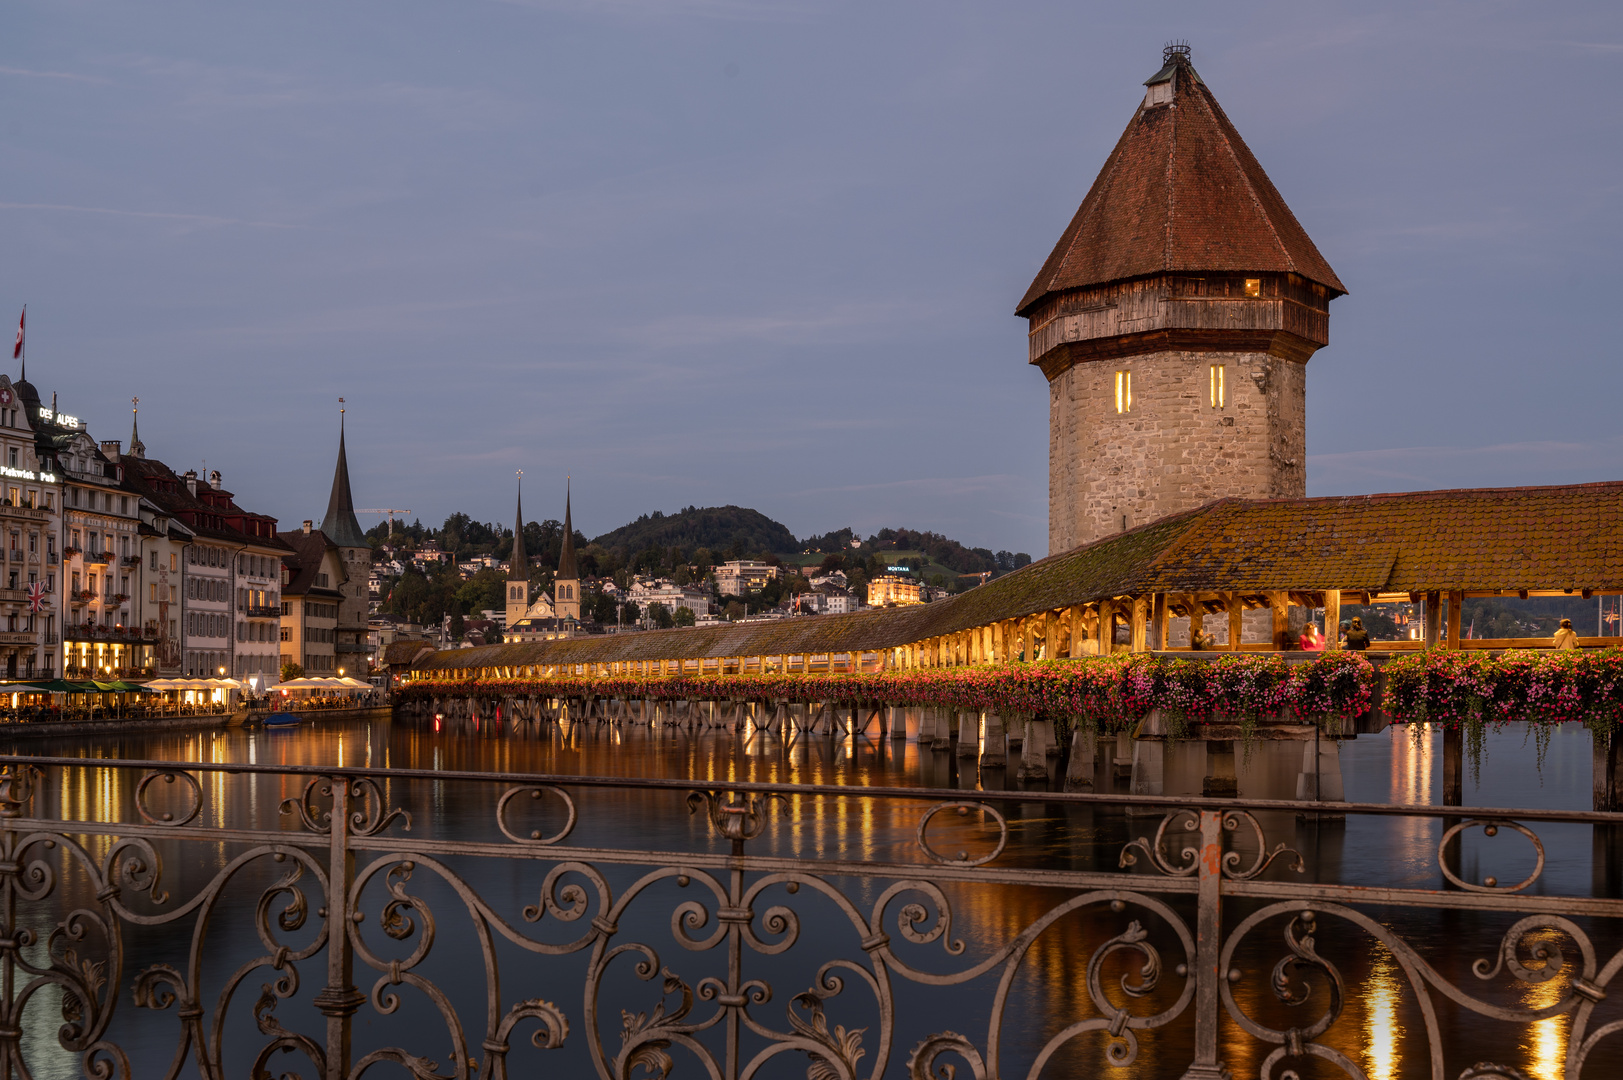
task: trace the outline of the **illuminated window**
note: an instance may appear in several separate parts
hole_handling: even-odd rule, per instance
[[[1115,376],[1115,400],[1116,410],[1119,414],[1129,412],[1132,407],[1131,371],[1116,371]]]
[[[1223,409],[1226,404],[1225,375],[1225,365],[1218,364],[1210,366],[1210,399],[1211,407],[1215,409]]]
[[[1248,279],[1245,279],[1245,295],[1249,297],[1260,297],[1260,279]]]

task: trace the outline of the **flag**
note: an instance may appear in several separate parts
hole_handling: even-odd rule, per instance
[[[31,612],[40,612],[45,604],[46,590],[44,585],[40,583],[32,583],[28,588],[27,593]]]
[[[25,306],[19,320],[19,324],[14,349],[13,358],[18,359],[21,355],[24,347],[26,308]]]

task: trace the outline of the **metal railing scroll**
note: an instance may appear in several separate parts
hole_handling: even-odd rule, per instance
[[[315,769],[13,757],[0,762],[0,1057],[5,1077],[47,1076],[65,1060],[86,1076],[497,1078],[522,1075],[868,1078],[1119,1076],[1369,1075],[1373,971],[1400,997],[1392,1029],[1404,1077],[1516,1077],[1517,1062],[1478,1059],[1491,1027],[1513,1048],[1529,1028],[1559,1023],[1561,1076],[1607,1076],[1623,1056],[1623,1021],[1608,995],[1622,963],[1623,899],[1550,893],[1543,828],[1618,829],[1623,815],[1504,810],[1465,819],[1413,808],[1340,804],[1351,819],[1425,821],[1440,836],[1424,886],[1316,882],[1309,859],[1275,836],[1325,803],[707,783],[401,770]],[[1054,816],[1105,835],[1108,859],[1055,854]],[[1521,843],[1503,880],[1458,857],[1467,834],[1475,844]],[[1421,940],[1428,918],[1459,939],[1448,957]],[[609,839],[687,839],[651,847]]]

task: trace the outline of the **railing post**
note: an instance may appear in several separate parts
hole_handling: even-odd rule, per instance
[[[347,780],[335,777],[332,782],[332,800],[326,916],[327,924],[327,985],[314,997],[314,1004],[327,1018],[326,1045],[326,1080],[345,1080],[350,1070],[352,1017],[366,999],[352,983],[353,956],[347,932],[350,919],[349,898],[354,875],[353,858],[348,842],[350,815],[350,786]]]
[[[1222,810],[1200,810],[1200,848],[1198,872],[1196,956],[1193,974],[1196,981],[1195,999],[1195,1051],[1192,1063],[1183,1075],[1183,1080],[1229,1080],[1230,1074],[1218,1059],[1218,1026],[1220,1003],[1220,980],[1224,975],[1218,970],[1221,952]]]

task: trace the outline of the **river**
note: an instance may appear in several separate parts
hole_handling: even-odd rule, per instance
[[[504,726],[381,721],[310,724],[291,731],[135,732],[114,738],[0,740],[5,753],[226,763],[516,772],[851,786],[852,798],[797,796],[750,852],[810,859],[919,862],[913,837],[919,806],[860,797],[863,786],[1033,790],[1001,770],[980,776],[970,761],[893,740],[809,738],[787,747],[771,737],[595,725]],[[1424,1073],[1416,1002],[1388,952],[1368,939],[1334,938],[1326,931],[1320,944],[1354,992],[1328,1041],[1375,1080]],[[1345,823],[1264,820],[1269,835],[1302,851],[1312,881],[1436,888],[1437,819],[1353,818]],[[1036,1046],[1065,1023],[1092,1011],[1081,970],[1100,937],[1097,923],[1079,917],[1042,936],[1011,988],[1004,1029],[1003,1076],[1024,1075]],[[1574,725],[1555,733],[1540,763],[1525,730],[1512,724],[1489,735],[1479,774],[1465,777],[1466,805],[1587,810],[1590,781],[1590,736]],[[1090,807],[1037,802],[1011,810],[1011,843],[998,865],[1113,871],[1124,843],[1152,831],[1158,820]],[[591,791],[580,795],[581,820],[569,843],[680,852],[719,850],[702,816],[689,815],[678,792]],[[1344,742],[1340,758],[1349,800],[1415,805],[1441,802],[1440,739],[1401,727]],[[1559,1077],[1571,1023],[1566,1015],[1512,1028],[1442,1006],[1440,1019],[1450,1078],[1478,1059],[1515,1065],[1531,1077]],[[1413,910],[1371,912],[1467,989],[1481,993],[1468,965],[1495,955],[1507,918]],[[386,787],[386,800],[411,811],[413,838],[490,841],[499,786],[399,781]],[[950,1026],[984,1042],[990,995],[982,983],[924,989],[897,984],[898,1037],[884,1075],[900,1076],[918,1032]],[[955,899],[955,935],[963,936],[970,957],[989,951],[1057,901],[1051,890],[983,884]],[[1545,825],[1548,866],[1532,893],[1618,896],[1615,844],[1610,861],[1587,825]],[[278,808],[304,786],[296,777],[215,775],[206,782],[204,823],[223,828],[286,829],[294,825]],[[89,764],[69,772],[42,812],[72,820],[130,820],[135,776]],[[259,895],[280,871],[267,866],[222,897],[204,967],[215,982],[264,949],[248,930]],[[139,1076],[160,1075],[175,1045],[176,1013],[132,1009],[126,988],[110,1035],[131,1050]],[[588,1075],[580,1033],[581,961],[539,974],[539,996],[563,1006],[577,1029],[562,1051],[528,1051],[563,1075]],[[481,980],[464,969],[478,950],[471,932],[441,914],[437,951],[456,957],[434,975],[453,997],[472,996],[470,1046],[478,1057]],[[535,873],[485,861],[465,868],[470,884],[516,925],[540,889]],[[202,887],[235,850],[223,843],[165,847],[165,887],[179,903]],[[1120,1075],[1178,1076],[1189,1055],[1187,1024],[1141,1033],[1138,1062]],[[39,1077],[76,1075],[77,1063],[53,1048],[59,1017],[32,1006],[24,1026],[25,1053]],[[438,1020],[426,1007],[409,1002],[391,1016],[362,1007],[356,1041],[413,1041]],[[658,992],[630,976],[604,983],[599,1028],[610,1054],[617,1045],[621,1010],[649,1009]],[[1262,975],[1279,952],[1275,933],[1246,967],[1260,976],[1235,986],[1241,1005],[1284,1026],[1303,1021],[1272,999]],[[1464,845],[1463,875],[1526,873],[1526,852],[1477,838]],[[183,958],[186,939],[172,928],[127,939],[124,983],[148,963]],[[684,897],[674,888],[628,927],[647,938],[662,933],[664,963],[694,969],[665,926]],[[808,985],[824,951],[775,962],[772,1014],[780,1028],[793,985]],[[1254,1075],[1268,1049],[1225,1020],[1225,1059],[1237,1076]],[[1098,1059],[1109,1039],[1098,1032],[1080,1038],[1051,1062],[1045,1075],[1095,1075],[1080,1063]],[[827,949],[841,931],[840,919],[806,912],[801,941]],[[1592,1055],[1585,1076],[1612,1076],[1623,1066],[1623,1037]],[[1493,1000],[1538,1007],[1554,983],[1514,987]],[[249,1041],[253,993],[242,991],[226,1030]],[[1603,960],[1618,949],[1617,928],[1588,926]],[[1146,1003],[1170,1003],[1183,982],[1165,973]],[[806,1058],[781,1059],[761,1075],[806,1076]],[[1322,1061],[1292,1062],[1303,1077],[1342,1075]],[[544,832],[559,825],[543,801],[527,823]],[[453,898],[418,879],[424,902],[444,905]],[[444,1063],[449,1040],[416,1049]],[[936,945],[931,970],[959,969]],[[300,996],[319,988],[321,972],[311,968]],[[678,1053],[674,1076],[699,1075]],[[855,942],[840,945],[838,955],[861,958]],[[851,893],[868,899],[870,883],[857,882]],[[368,991],[371,975],[357,971],[356,984]],[[1111,978],[1129,973],[1118,957]]]

